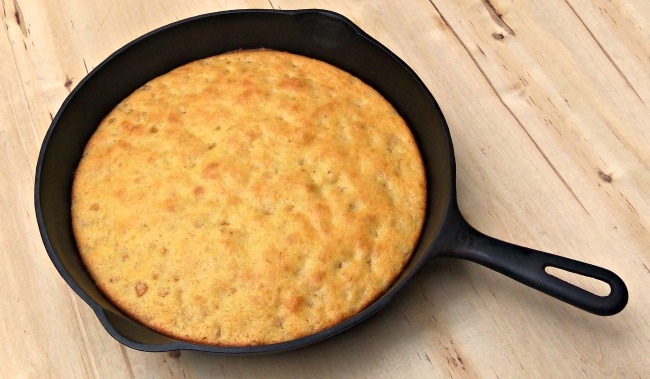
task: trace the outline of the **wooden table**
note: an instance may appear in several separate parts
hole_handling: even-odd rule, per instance
[[[0,224],[0,303],[1,377],[66,378],[107,377],[127,378],[272,377],[603,377],[648,377],[650,370],[650,5],[647,0],[589,0],[509,1],[503,0],[315,1],[86,1],[4,0],[0,44],[0,130],[2,134],[0,207],[5,213]],[[604,266],[621,275],[630,289],[628,308],[614,317],[599,317],[583,312],[472,263],[442,260],[425,268],[388,308],[350,331],[309,348],[286,354],[256,357],[231,357],[185,352],[176,357],[166,353],[144,353],[123,347],[105,332],[88,306],[69,289],[50,262],[40,239],[33,208],[33,178],[39,148],[51,120],[67,95],[89,71],[122,45],[155,28],[186,17],[228,8],[326,8],[342,13],[399,55],[418,73],[438,101],[449,123],[457,154],[459,203],[464,216],[479,230],[505,240]],[[598,292],[600,285],[578,279],[581,286]]]

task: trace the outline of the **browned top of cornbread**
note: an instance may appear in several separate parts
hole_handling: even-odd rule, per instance
[[[74,231],[82,258],[101,290],[121,309],[144,324],[167,335],[197,343],[236,346],[266,344],[294,339],[321,331],[359,312],[387,289],[406,264],[417,241],[423,223],[426,191],[424,171],[419,151],[405,122],[385,99],[362,81],[324,62],[292,54],[266,50],[249,50],[220,55],[190,63],[152,80],[124,100],[103,120],[87,145],[76,174],[72,194],[72,214]]]

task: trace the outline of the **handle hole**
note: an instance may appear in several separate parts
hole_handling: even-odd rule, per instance
[[[546,273],[583,289],[596,295],[603,297],[608,296],[611,292],[610,286],[605,282],[591,277],[578,274],[552,266],[547,266],[545,269]]]

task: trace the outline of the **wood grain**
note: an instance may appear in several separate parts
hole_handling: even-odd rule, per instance
[[[339,1],[122,1],[88,2],[29,0],[4,0],[0,36],[0,132],[2,136],[0,205],[6,214],[0,222],[0,264],[2,268],[0,305],[3,377],[138,378],[267,377],[604,377],[644,377],[650,370],[650,316],[650,248],[650,4],[645,0],[550,0],[546,2],[495,0]],[[630,288],[630,303],[620,315],[604,318],[584,313],[472,263],[441,260],[426,267],[388,308],[350,331],[308,348],[286,354],[257,357],[226,357],[189,352],[174,356],[164,353],[144,353],[121,346],[105,332],[88,306],[69,289],[51,264],[41,243],[33,210],[33,177],[39,148],[53,115],[79,80],[115,50],[151,29],[194,15],[233,8],[324,8],[342,13],[405,60],[417,72],[440,104],[451,129],[457,159],[459,203],[464,216],[478,229],[497,238],[605,266],[619,274]],[[578,284],[595,290],[595,284],[580,279]]]

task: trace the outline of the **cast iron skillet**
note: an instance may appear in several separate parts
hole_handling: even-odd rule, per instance
[[[61,275],[77,294],[90,305],[105,328],[118,341],[130,347],[144,351],[193,350],[227,354],[247,354],[284,351],[308,345],[336,334],[360,322],[386,305],[426,262],[441,256],[471,260],[500,272],[520,282],[582,309],[600,315],[611,315],[623,310],[628,298],[626,286],[614,273],[599,267],[507,243],[487,236],[475,230],[461,216],[456,202],[454,156],[448,127],[435,100],[415,73],[399,58],[340,14],[321,10],[287,11],[261,10],[243,10],[208,14],[170,24],[141,37],[115,52],[85,77],[66,99],[53,121],[44,139],[37,165],[35,183],[35,204],[38,223],[46,250]],[[71,228],[71,182],[85,145],[103,117],[124,98],[146,82],[174,68],[194,60],[234,50],[261,47],[292,52],[326,61],[355,75],[374,87],[394,105],[410,126],[421,151],[426,168],[428,203],[422,235],[412,258],[403,272],[384,295],[358,314],[324,331],[288,342],[253,347],[229,347],[207,346],[175,340],[153,331],[131,320],[107,300],[98,289],[82,264]],[[603,298],[545,273],[548,265],[607,282],[612,292]]]

